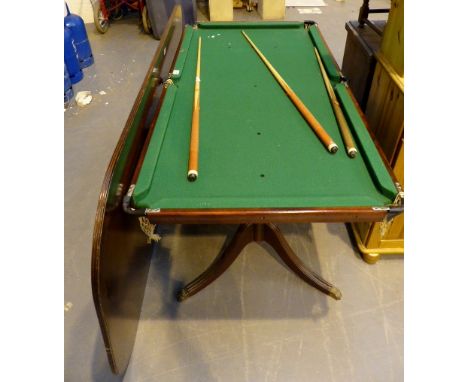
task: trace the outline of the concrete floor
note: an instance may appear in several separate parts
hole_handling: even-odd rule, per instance
[[[269,247],[250,244],[229,270],[209,288],[181,304],[174,301],[174,290],[197,275],[210,263],[234,228],[230,226],[161,226],[162,241],[156,246],[150,270],[140,324],[133,355],[123,381],[403,381],[403,261],[400,257],[384,259],[372,266],[363,262],[354,248],[344,224],[295,224],[281,226],[289,242],[306,264],[340,288],[344,298],[337,302],[306,285],[283,266]],[[90,281],[91,240],[98,196],[105,171],[158,42],[140,32],[135,17],[113,24],[106,35],[98,35],[91,24],[88,29],[96,63],[85,71],[85,79],[74,87],[75,91],[92,90],[93,102],[82,109],[74,106],[65,113],[65,381],[121,381],[110,372],[92,300]],[[287,20],[316,19],[338,62],[342,60],[346,34],[343,23],[357,17],[360,1],[337,2],[329,0],[321,15],[301,15],[294,9],[287,9]],[[236,12],[236,19],[259,17],[254,13]]]

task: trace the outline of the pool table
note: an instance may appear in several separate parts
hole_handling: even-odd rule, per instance
[[[312,286],[336,299],[341,299],[341,291],[306,267],[290,246],[275,223],[383,221],[403,211],[403,200],[391,170],[369,132],[365,120],[327,46],[316,24],[312,22],[200,23],[194,26],[182,26],[180,9],[176,8],[167,26],[110,163],[99,200],[93,243],[92,274],[93,297],[111,367],[116,374],[124,372],[131,354],[141,307],[151,254],[151,241],[160,239],[155,231],[156,224],[238,224],[237,233],[207,270],[179,291],[176,297],[180,302],[193,296],[218,278],[232,263],[248,243],[264,241],[271,245],[291,271]],[[340,148],[334,155],[328,152],[241,33],[246,32],[310,110]],[[195,182],[188,182],[187,174],[198,37],[202,38],[201,65],[199,174]],[[347,120],[358,151],[356,158],[348,158],[314,51],[315,46],[318,50]]]

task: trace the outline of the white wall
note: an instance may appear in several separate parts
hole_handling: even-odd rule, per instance
[[[93,23],[93,9],[91,4],[91,0],[66,0],[67,3],[71,13],[80,15],[83,19],[85,23]]]

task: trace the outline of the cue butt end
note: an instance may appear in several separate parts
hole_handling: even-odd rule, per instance
[[[349,157],[354,158],[356,156],[357,152],[356,148],[352,147],[354,148],[349,148],[347,151],[347,152],[349,156]]]
[[[198,177],[198,171],[194,170],[190,170],[188,173],[187,177],[190,182],[191,182],[195,181]]]
[[[337,152],[338,150],[338,145],[337,147],[336,143],[332,142],[327,148],[329,152],[333,154]]]

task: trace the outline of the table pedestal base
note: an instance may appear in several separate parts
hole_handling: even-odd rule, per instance
[[[240,254],[245,246],[253,241],[258,242],[266,242],[276,251],[284,263],[299,277],[307,283],[337,300],[341,299],[341,294],[340,290],[306,267],[304,263],[299,259],[287,242],[285,238],[277,226],[270,223],[264,224],[246,224],[240,225],[232,240],[228,245],[205,271],[195,279],[184,287],[177,295],[177,299],[181,302],[197,293],[217,279],[220,275],[224,273]]]

